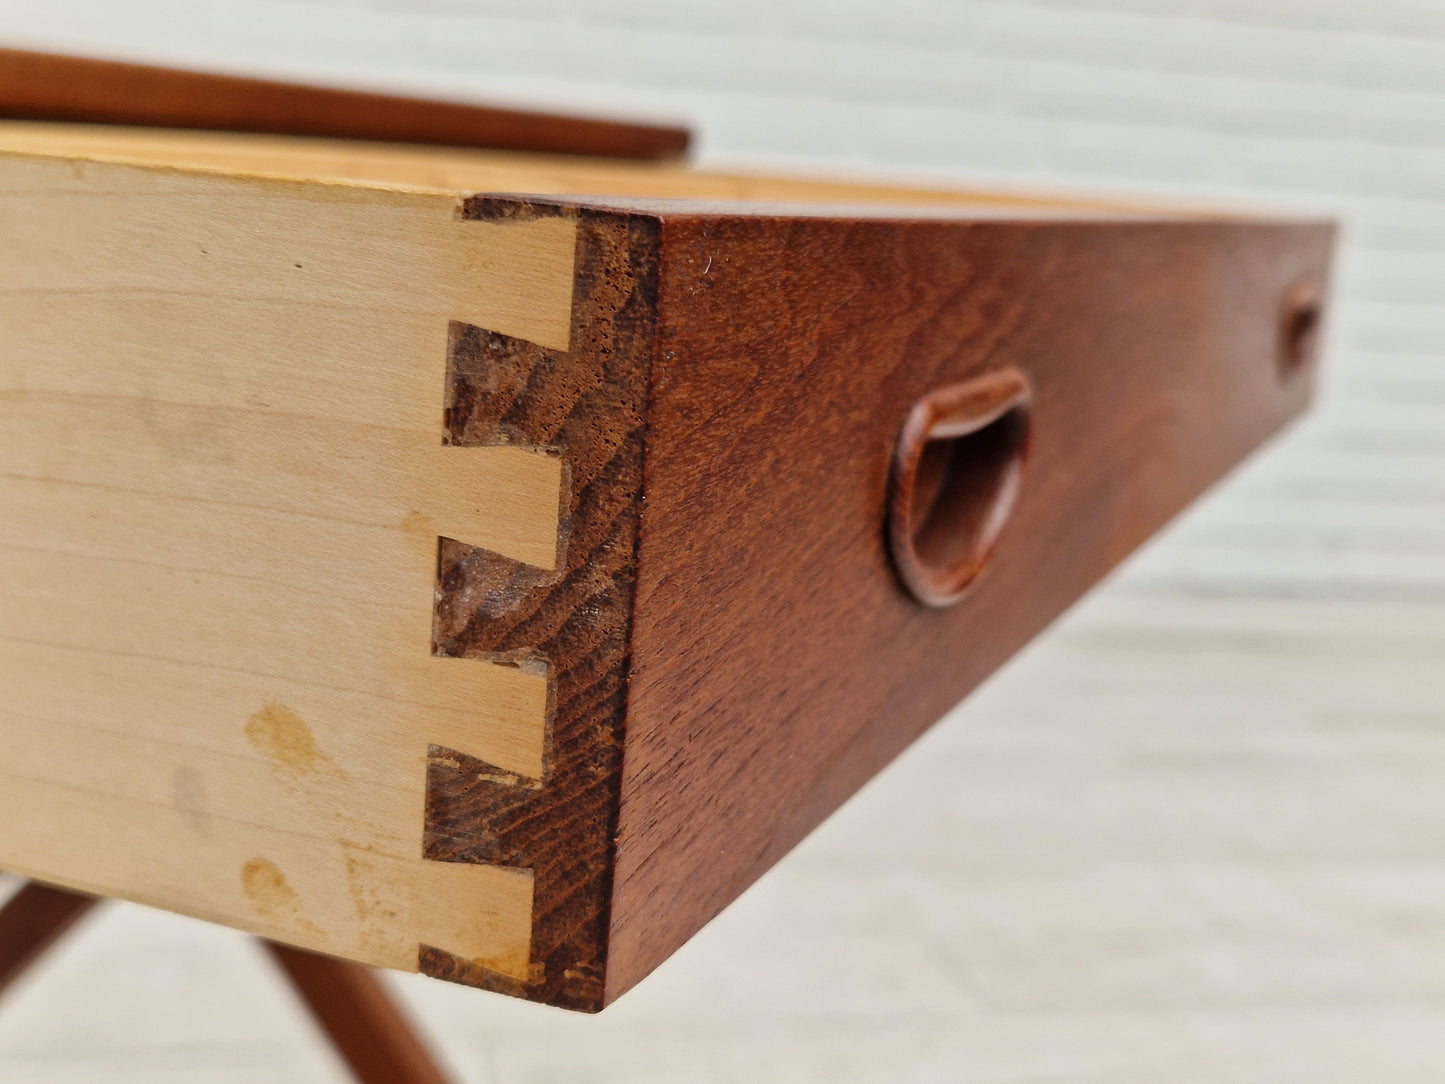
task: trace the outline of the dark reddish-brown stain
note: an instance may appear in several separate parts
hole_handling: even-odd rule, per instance
[[[447,1078],[370,967],[266,941],[262,941],[360,1084],[446,1084]],[[25,883],[0,909],[0,993],[41,959],[42,955],[101,901],[94,897],[33,881]]]
[[[926,393],[908,410],[893,455],[888,509],[890,550],[901,580],[921,603],[933,606],[949,606],[960,601],[985,564],[1017,499],[1027,452],[1029,387],[1025,377],[1015,369],[999,369],[962,383],[950,384]]]
[[[0,117],[11,119],[148,126],[281,135],[309,136],[638,159],[674,159],[686,153],[690,133],[680,128],[423,99],[36,52],[0,48]]]
[[[609,1001],[644,977],[907,745],[1150,535],[1307,404],[1311,376],[1308,356],[1281,371],[1280,299],[1302,281],[1322,297],[1331,241],[1329,225],[1222,221],[1043,221],[911,222],[682,214],[665,219],[648,441],[607,984]],[[1031,384],[1029,464],[1007,529],[964,600],[944,610],[922,606],[898,582],[887,553],[885,515],[893,444],[910,406],[932,390],[1011,367]]]
[[[554,689],[545,779],[523,780],[452,750],[435,750],[429,774],[427,857],[535,870],[533,972],[527,981],[504,978],[428,947],[421,958],[427,973],[580,1009],[596,1010],[642,979],[886,763],[1152,533],[1306,405],[1332,235],[1328,224],[1210,220],[886,220],[584,208],[577,201],[473,201],[469,215],[577,213],[580,230],[572,349],[556,352],[463,326],[455,327],[447,438],[456,443],[515,443],[556,450],[569,473],[565,561],[554,575],[447,541],[440,551],[437,651],[547,668]],[[1012,516],[955,606],[924,606],[901,580],[887,545],[890,475],[905,418],[939,389],[1004,387],[998,418],[1027,407],[1028,470],[1011,494]],[[1023,439],[982,444],[1006,465]]]
[[[324,1030],[335,1050],[346,1062],[358,1084],[450,1084],[448,1079],[372,968],[304,951],[272,941],[261,941],[271,957],[285,975],[296,994],[303,999],[315,1022]]]

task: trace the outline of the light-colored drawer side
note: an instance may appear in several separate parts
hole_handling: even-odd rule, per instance
[[[526,779],[543,776],[548,676],[535,670],[432,655],[439,539],[451,538],[546,572],[557,565],[565,466],[543,448],[444,446],[442,416],[452,320],[565,351],[570,331],[576,225],[567,217],[465,222],[451,193],[269,180],[22,155],[0,157],[0,599],[0,868],[82,889],[147,902],[367,963],[415,970],[420,945],[435,946],[506,975],[528,973],[533,877],[521,869],[422,860],[428,748],[456,748]]]

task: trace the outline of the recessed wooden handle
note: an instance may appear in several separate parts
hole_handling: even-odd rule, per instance
[[[921,603],[939,608],[957,602],[982,570],[1016,502],[1029,440],[1030,385],[1019,371],[1007,369],[930,392],[913,405],[903,425],[894,454],[889,505],[889,536],[894,562],[902,582]]]
[[[1317,352],[1323,315],[1323,301],[1321,288],[1317,281],[1307,279],[1296,283],[1286,292],[1281,311],[1279,355],[1281,374],[1287,377],[1310,366]]]

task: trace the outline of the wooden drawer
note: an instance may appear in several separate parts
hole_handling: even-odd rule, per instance
[[[697,174],[672,166],[9,122],[0,131],[0,749],[0,867],[46,881],[186,912],[313,950],[595,1011],[639,981],[912,740],[1155,530],[1306,405],[1333,231],[1327,223]]]

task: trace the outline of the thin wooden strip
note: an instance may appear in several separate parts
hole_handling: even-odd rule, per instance
[[[0,49],[0,117],[334,137],[645,159],[680,157],[687,149],[690,134],[684,128],[418,98],[47,53]]]

